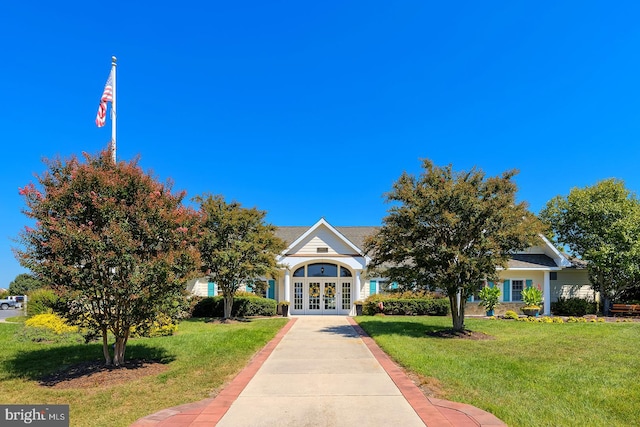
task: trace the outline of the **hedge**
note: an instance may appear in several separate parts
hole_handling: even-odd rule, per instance
[[[367,298],[363,306],[363,315],[374,315],[380,313],[395,315],[422,315],[445,316],[449,314],[449,300],[446,298],[397,298],[380,295],[377,295]]]
[[[558,301],[551,303],[551,311],[554,315],[573,316],[583,316],[589,314],[595,314],[597,311],[597,303],[581,298],[576,297],[566,298],[559,297]]]
[[[237,317],[264,316],[276,316],[277,301],[260,297],[236,296],[234,298],[231,316]],[[192,313],[192,317],[224,317],[224,299],[221,295],[214,297],[206,297],[197,302],[193,308]]]

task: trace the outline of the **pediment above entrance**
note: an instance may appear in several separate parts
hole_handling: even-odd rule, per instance
[[[369,261],[361,249],[338,230],[332,226],[323,218],[311,227],[307,229],[299,227],[279,227],[276,233],[287,242],[288,246],[278,257],[278,261],[291,265],[300,264],[303,260],[320,259],[339,259],[341,263],[357,268],[361,268]],[[364,226],[361,231],[366,231]]]
[[[301,233],[295,237],[295,241],[288,241],[288,246],[281,254],[281,256],[333,256],[338,255],[363,256],[362,249],[357,246],[335,228],[322,218],[322,219],[302,233],[300,227],[280,227],[276,233],[282,237],[290,240],[295,233]]]

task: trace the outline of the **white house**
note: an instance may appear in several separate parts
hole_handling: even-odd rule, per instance
[[[387,278],[371,276],[367,270],[370,259],[362,250],[365,237],[374,234],[378,228],[369,226],[334,227],[323,218],[310,227],[279,227],[276,234],[287,243],[287,248],[276,258],[282,268],[279,277],[268,280],[267,297],[290,302],[289,312],[294,315],[315,314],[330,314],[355,315],[354,301],[363,300],[372,294],[384,291],[389,284]],[[544,314],[550,314],[550,303],[561,296],[588,296],[592,293],[584,265],[570,260],[544,238],[543,244],[512,255],[507,268],[499,272],[499,283],[488,285],[499,286],[502,292],[502,310],[513,309],[522,304],[521,291],[528,286],[540,286],[544,295]],[[188,290],[197,295],[206,296],[218,295],[215,284],[203,279],[190,282]],[[471,297],[467,306],[467,314],[480,314],[483,310],[477,306],[477,298]]]

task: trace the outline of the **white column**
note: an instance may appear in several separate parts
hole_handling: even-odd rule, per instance
[[[285,272],[284,283],[284,301],[290,302],[291,301],[290,292],[290,270],[286,268]]]
[[[550,306],[551,300],[550,283],[550,272],[545,270],[544,274],[543,297],[544,298],[543,305],[543,315],[551,315]]]
[[[361,291],[361,270],[356,270],[355,286],[354,301],[354,302],[360,300],[361,296],[360,289]]]

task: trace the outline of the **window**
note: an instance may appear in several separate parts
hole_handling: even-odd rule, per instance
[[[387,279],[383,279],[378,281],[378,288],[380,293],[386,293],[393,292],[399,289],[399,286],[397,282],[391,282]]]
[[[303,306],[303,282],[295,282],[294,285],[294,309],[297,310],[302,310]]]
[[[253,288],[253,292],[257,295],[266,298],[267,296],[267,289],[269,288],[269,284],[265,281],[261,281],[259,280],[254,282],[252,288]]]
[[[350,270],[344,267],[340,267],[340,277],[352,277],[352,274]]]
[[[391,289],[390,284],[388,280],[378,280],[378,291],[381,293],[385,293],[390,291]]]
[[[337,264],[317,263],[313,264],[308,264],[307,271],[308,277],[338,277]]]
[[[345,310],[349,310],[351,307],[351,283],[349,282],[343,282],[342,285],[342,309]]]
[[[515,302],[519,302],[522,301],[522,292],[524,288],[524,280],[511,280],[512,288],[511,301]]]
[[[479,293],[485,285],[485,283],[480,283],[474,290],[472,295],[469,300],[469,302],[480,302],[481,300],[480,296],[479,298]],[[489,286],[488,282],[486,285],[487,286]]]
[[[293,277],[305,277],[305,268],[304,266],[295,270],[293,274]]]

